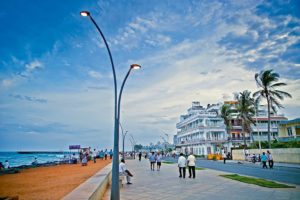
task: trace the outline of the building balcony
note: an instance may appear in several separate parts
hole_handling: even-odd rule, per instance
[[[223,143],[228,142],[228,139],[222,138],[224,139],[218,138],[214,138],[210,139],[197,139],[185,141],[181,141],[176,144],[178,146],[185,146],[192,145],[201,144],[216,143]]]
[[[214,131],[217,132],[225,131],[225,127],[224,125],[218,126],[205,126],[199,125],[201,126],[194,127],[186,130],[182,130],[177,132],[177,135],[182,135],[186,133],[191,133],[192,135],[193,131],[205,131],[203,130],[214,132]]]
[[[237,137],[229,139],[233,142],[243,142],[244,141],[243,137]],[[250,137],[245,137],[246,141],[250,141]]]

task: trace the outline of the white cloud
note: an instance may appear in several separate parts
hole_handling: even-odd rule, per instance
[[[43,68],[43,64],[39,61],[37,60],[35,60],[25,65],[26,69],[26,71],[30,73],[31,72],[35,70]]]
[[[101,79],[103,77],[101,73],[93,70],[89,70],[91,71],[88,71],[88,75],[93,78],[97,79]]]

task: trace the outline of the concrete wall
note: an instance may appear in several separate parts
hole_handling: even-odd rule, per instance
[[[97,200],[101,199],[105,192],[108,186],[111,182],[111,174],[112,164],[109,164],[86,181],[80,185],[67,195],[61,199],[64,200]]]
[[[280,149],[271,149],[270,152],[272,153],[274,162],[296,163],[300,164],[300,148],[284,148]],[[232,150],[232,154],[233,160],[245,160],[245,156],[244,155],[243,150]],[[262,152],[264,152],[266,153],[268,149],[262,149],[261,151],[258,149],[250,149],[248,150],[249,154],[262,154]]]

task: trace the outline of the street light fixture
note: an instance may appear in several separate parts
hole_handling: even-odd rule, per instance
[[[91,15],[90,12],[86,11],[82,11],[81,10],[80,15],[84,17],[89,17],[92,22],[95,26],[104,42],[110,59],[113,74],[114,86],[114,141],[113,152],[112,175],[111,197],[111,200],[120,200],[119,177],[119,131],[120,113],[121,97],[124,86],[127,79],[132,69],[140,69],[141,67],[140,65],[136,64],[132,64],[129,69],[123,81],[119,94],[119,96],[117,96],[117,82],[114,64],[111,52],[105,37],[100,28],[95,21]]]
[[[80,15],[84,17],[90,16],[90,12],[86,11],[82,11],[81,10]]]

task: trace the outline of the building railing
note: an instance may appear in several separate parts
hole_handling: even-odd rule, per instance
[[[201,129],[203,129],[208,130],[206,129],[213,131],[213,129],[222,129],[222,131],[224,130],[225,132],[225,125],[220,125],[210,126],[206,126],[200,125],[192,128],[190,128],[186,130],[182,130],[177,132],[177,135],[180,135],[190,132]]]
[[[210,139],[197,139],[184,141],[180,141],[180,142],[176,144],[178,145],[187,145],[191,144],[206,143],[221,143],[228,142],[228,139],[226,138],[214,138]]]

